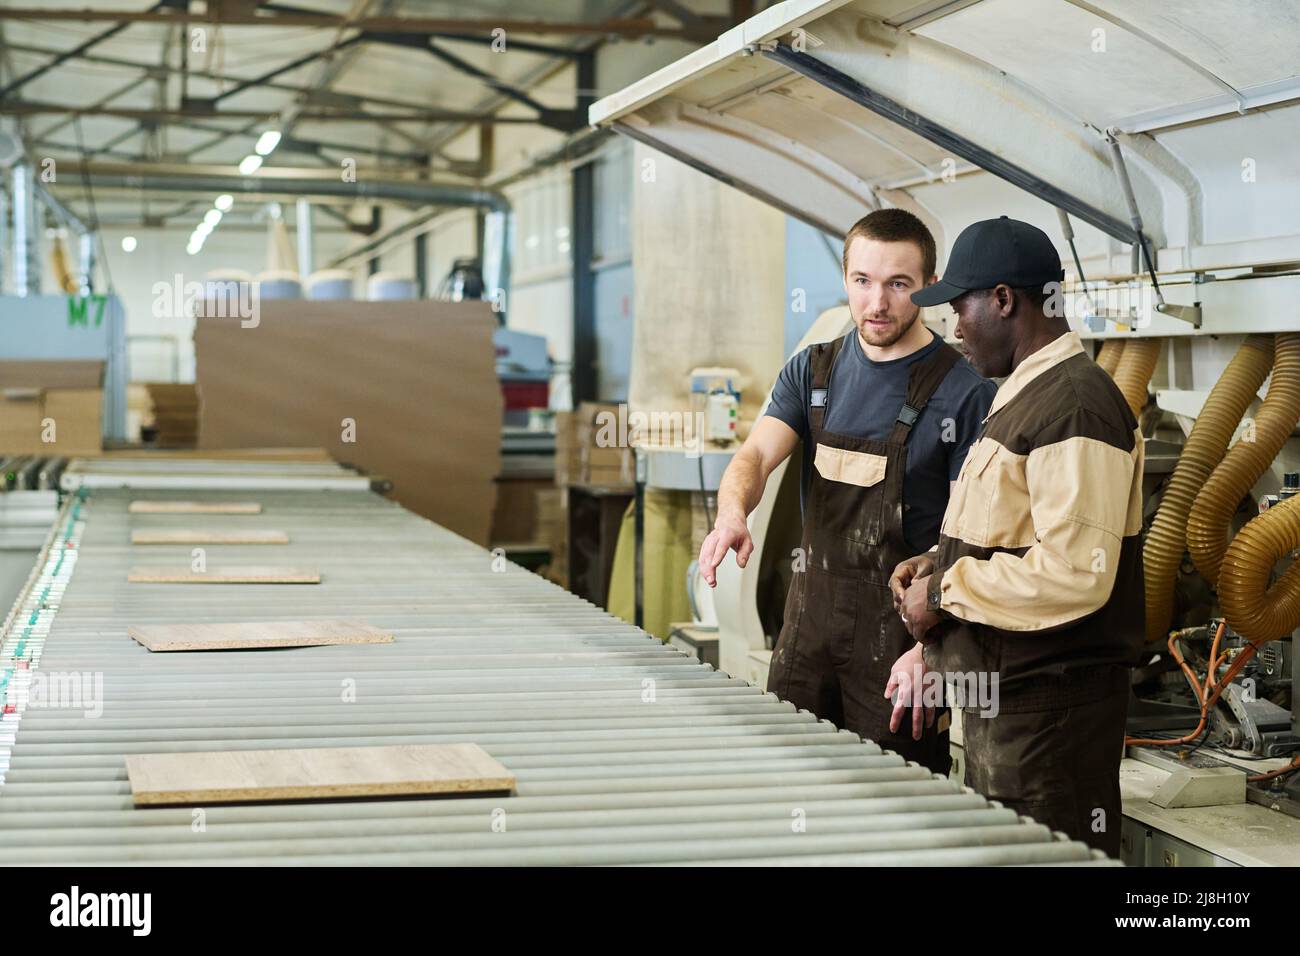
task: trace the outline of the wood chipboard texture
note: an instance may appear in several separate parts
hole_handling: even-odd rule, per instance
[[[129,583],[251,584],[319,584],[321,579],[319,572],[309,569],[275,566],[259,566],[230,565],[211,567],[203,571],[194,571],[188,566],[164,567],[134,567],[129,570],[127,579]]]
[[[235,650],[351,644],[390,643],[394,640],[392,633],[363,623],[343,620],[323,620],[319,621],[288,621],[142,625],[129,627],[128,632],[132,638],[152,652]]]
[[[261,514],[262,504],[254,502],[203,502],[160,500],[135,500],[128,505],[128,512],[135,514]]]
[[[244,328],[238,319],[199,317],[194,334],[200,407],[200,448],[205,449],[298,445],[324,448],[338,461],[350,463],[393,481],[392,497],[411,510],[481,544],[487,544],[495,494],[493,480],[500,470],[501,395],[492,336],[497,321],[487,302],[333,302],[305,301],[263,301],[257,326]]]
[[[197,530],[185,529],[141,529],[131,531],[131,544],[136,545],[175,545],[198,544],[264,545],[287,544],[289,539],[285,532],[278,530],[258,530],[252,529],[240,531]]]
[[[513,792],[516,778],[476,744],[458,744],[389,746],[126,755],[125,761],[136,806],[375,797]]]

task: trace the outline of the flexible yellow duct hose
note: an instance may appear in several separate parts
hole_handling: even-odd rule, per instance
[[[1292,497],[1270,508],[1246,524],[1233,539],[1224,556],[1219,581],[1219,597],[1225,618],[1232,629],[1246,639],[1257,643],[1288,636],[1300,623],[1300,562],[1292,563],[1272,587],[1268,587],[1269,577],[1277,561],[1300,545],[1300,497]]]
[[[1128,339],[1119,358],[1114,378],[1135,416],[1139,417],[1147,402],[1148,394],[1147,388],[1152,376],[1163,345],[1163,340],[1158,338]]]
[[[1166,488],[1144,546],[1147,640],[1164,641],[1172,617],[1175,582],[1185,546],[1188,516],[1194,499],[1223,457],[1234,430],[1269,373],[1273,356],[1273,340],[1271,335],[1252,335],[1247,338],[1213,387],[1192,429]]]
[[[1125,345],[1125,339],[1109,339],[1104,341],[1096,357],[1096,361],[1113,379]]]
[[[60,288],[66,293],[71,294],[78,292],[78,283],[69,266],[65,245],[61,237],[55,237],[50,249],[50,261],[53,275]]]
[[[1300,333],[1279,333],[1275,336],[1273,369],[1267,394],[1254,420],[1253,437],[1248,433],[1231,448],[1197,495],[1187,524],[1187,547],[1197,568],[1212,586],[1217,584],[1226,547],[1231,520],[1242,498],[1269,467],[1294,429],[1300,414]]]

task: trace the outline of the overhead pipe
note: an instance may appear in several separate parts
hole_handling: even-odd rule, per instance
[[[58,289],[67,294],[75,294],[78,290],[78,280],[73,275],[68,263],[68,259],[66,247],[62,237],[56,235],[51,243],[50,252],[50,264],[52,276]]]
[[[1155,518],[1147,535],[1143,552],[1146,601],[1146,628],[1148,642],[1165,641],[1172,618],[1176,578],[1185,550],[1188,517],[1197,494],[1223,458],[1234,430],[1269,373],[1273,359],[1273,339],[1271,335],[1251,335],[1245,340],[1213,387],[1193,426],[1164,491]]]
[[[60,277],[60,285],[64,288],[86,296],[93,292],[93,280],[97,234],[91,227],[54,196],[46,187],[36,180],[33,174],[32,185],[34,202],[44,206],[56,221],[78,236],[79,268],[76,276]],[[34,229],[31,234],[33,256],[39,263],[39,254],[35,251],[39,241],[41,219],[37,213]],[[39,292],[39,270],[36,274],[36,287],[34,291]],[[61,268],[66,273],[66,257],[63,257]]]
[[[311,204],[308,199],[300,197],[296,202],[296,219],[295,224],[296,230],[298,269],[299,276],[304,280],[314,271],[314,235]]]
[[[1188,522],[1187,545],[1196,567],[1212,586],[1217,585],[1228,542],[1230,523],[1243,497],[1269,468],[1300,420],[1300,333],[1278,333],[1275,338],[1273,367],[1267,394],[1254,419],[1253,429],[1236,442],[1216,468],[1196,497]]]
[[[97,241],[97,234],[87,230],[79,235],[79,258],[80,268],[78,277],[79,291],[82,296],[87,296],[93,293],[94,273],[96,263],[95,252]]]
[[[11,173],[13,212],[13,269],[14,291],[16,295],[24,297],[40,293],[41,279],[39,255],[37,249],[40,231],[36,206],[36,194],[34,173],[30,166],[23,161],[13,166]]]
[[[499,190],[448,183],[360,179],[355,182],[345,182],[337,178],[322,178],[192,173],[131,172],[87,166],[86,175],[92,187],[189,192],[205,192],[303,197],[326,196],[358,201],[397,201],[422,205],[465,206],[485,209],[490,215],[498,213],[502,228],[484,231],[495,238],[495,248],[484,250],[483,261],[498,263],[493,276],[484,275],[489,289],[507,290],[510,277],[510,238],[513,220],[513,210],[509,199]],[[370,243],[344,257],[350,258],[369,252]]]

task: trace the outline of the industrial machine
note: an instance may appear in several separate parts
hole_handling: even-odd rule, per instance
[[[737,387],[740,377],[738,370],[733,368],[701,367],[692,370],[690,375],[692,411],[700,425],[697,431],[697,438],[713,446],[724,447],[735,444],[738,440],[737,423],[740,399],[740,393]]]
[[[545,337],[506,327],[504,304],[495,297],[500,290],[491,290],[485,284],[479,259],[464,256],[455,260],[451,269],[436,291],[434,297],[443,301],[487,300],[493,302],[499,324],[493,336],[497,359],[497,370],[502,384],[505,430],[502,437],[509,453],[511,441],[517,441],[518,431],[528,424],[529,409],[548,408],[552,365]]]
[[[1152,660],[1135,673],[1130,759],[1125,761],[1126,860],[1159,864],[1294,862],[1300,858],[1300,827],[1292,818],[1298,725],[1289,687],[1292,635],[1300,621],[1300,573],[1288,562],[1300,542],[1300,510],[1282,476],[1300,468],[1300,397],[1293,365],[1300,343],[1300,181],[1292,155],[1300,124],[1295,58],[1300,26],[1283,0],[1243,5],[1215,0],[1183,0],[1170,4],[1065,0],[786,0],[721,35],[713,44],[593,104],[589,119],[641,143],[638,163],[673,157],[834,236],[882,204],[907,208],[928,224],[943,249],[965,224],[1005,214],[1035,223],[1058,240],[1069,277],[1054,303],[1095,350],[1140,419],[1147,445],[1147,628]],[[797,467],[787,462],[750,519],[756,551],[744,571],[725,561],[715,596],[723,670],[761,681],[781,620],[782,574],[798,528]],[[798,347],[842,334],[849,318],[842,308],[823,315]],[[946,309],[923,317],[944,334],[952,318]],[[1214,38],[1250,36],[1249,48]]]

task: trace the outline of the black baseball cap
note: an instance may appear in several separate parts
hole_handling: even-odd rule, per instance
[[[978,222],[965,228],[954,242],[943,277],[937,282],[912,293],[910,301],[919,306],[932,306],[950,302],[968,291],[989,289],[1003,283],[1014,288],[1032,288],[1064,280],[1060,255],[1046,233],[1031,224],[1004,216]]]

